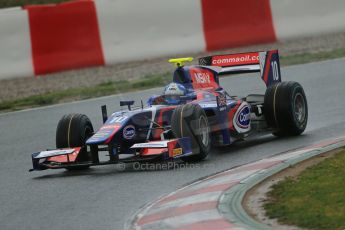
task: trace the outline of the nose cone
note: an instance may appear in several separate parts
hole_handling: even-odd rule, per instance
[[[117,124],[112,125],[106,124],[107,125],[103,125],[91,138],[89,138],[86,142],[87,145],[104,144],[108,144],[116,133],[121,127],[121,125]]]

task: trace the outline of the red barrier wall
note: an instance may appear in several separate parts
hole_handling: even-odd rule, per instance
[[[176,1],[146,0],[144,5],[138,5],[135,1],[121,0],[76,0],[72,2],[58,4],[29,6],[25,8],[5,9],[0,9],[0,51],[0,78],[4,79],[13,77],[26,76],[38,75],[65,70],[109,64],[155,58],[169,55],[176,56],[199,52],[225,49],[234,47],[273,42],[279,39],[288,39],[306,36],[317,36],[323,33],[331,33],[345,31],[345,0],[333,0],[331,5],[322,0],[248,0],[244,1],[232,0],[180,0]]]
[[[32,55],[35,74],[42,74],[64,70],[86,67],[104,65],[104,60],[101,43],[95,6],[93,1],[87,0],[72,2],[55,5],[31,6],[27,7],[29,15],[30,32],[32,48]]]
[[[264,43],[276,41],[269,0],[248,0],[244,1],[228,0],[202,0],[203,25],[207,49],[209,51],[245,45]]]

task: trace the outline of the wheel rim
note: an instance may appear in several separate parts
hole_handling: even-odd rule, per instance
[[[201,118],[200,116],[199,122],[199,126],[201,137],[201,141],[204,146],[208,146],[209,142],[209,128],[205,117],[203,115]]]
[[[296,120],[300,123],[304,121],[306,115],[306,111],[305,102],[304,98],[301,93],[297,93],[294,100],[294,104],[295,110],[294,108],[294,113]]]

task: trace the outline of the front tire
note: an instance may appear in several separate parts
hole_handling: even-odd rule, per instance
[[[56,133],[56,148],[63,148],[82,147],[81,151],[78,157],[78,161],[82,162],[85,161],[89,161],[90,158],[86,150],[85,144],[87,139],[93,135],[94,130],[92,124],[90,120],[86,115],[82,114],[69,114],[63,116],[60,120],[57,126]],[[89,166],[70,166],[65,169],[72,170],[81,170],[89,168]],[[93,146],[93,151],[97,151]]]
[[[274,132],[272,133],[277,136],[293,136],[300,135],[305,129],[307,124],[308,116],[308,111],[307,100],[303,88],[299,83],[291,81],[286,82],[282,82],[271,86],[267,88],[265,95],[264,106],[264,112],[266,120],[269,126],[273,128]]]
[[[181,159],[186,162],[195,162],[203,160],[207,157],[210,151],[211,147],[210,129],[208,124],[208,120],[206,115],[203,109],[199,105],[195,104],[187,104],[176,107],[172,115],[172,119],[171,123],[172,131],[175,137],[179,138],[184,137],[190,137],[191,140],[192,150],[194,154],[190,156],[182,157]]]

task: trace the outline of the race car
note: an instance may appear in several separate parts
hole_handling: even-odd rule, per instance
[[[308,118],[308,110],[307,101],[303,88],[299,83],[290,81],[282,82],[279,61],[279,55],[277,50],[211,56],[200,58],[199,65],[184,66],[184,62],[190,62],[194,58],[184,58],[170,59],[169,61],[177,66],[173,74],[172,82],[165,87],[161,95],[154,95],[148,99],[146,107],[142,101],[140,106],[134,107],[134,101],[120,101],[120,105],[127,107],[108,116],[106,106],[101,106],[103,125],[95,132],[90,120],[85,114],[65,114],[58,123],[56,133],[56,149],[32,153],[33,170],[39,170],[65,168],[70,170],[87,168],[91,166],[100,165],[147,161],[159,161],[179,159],[188,162],[195,162],[203,160],[209,155],[212,146],[227,146],[239,140],[243,140],[254,133],[265,134],[269,132],[277,136],[299,135],[305,130]],[[262,94],[250,94],[243,98],[229,95],[226,90],[220,84],[219,79],[236,73],[259,72],[262,79],[266,86],[266,91]],[[98,154],[103,152],[110,157],[102,161]]]

